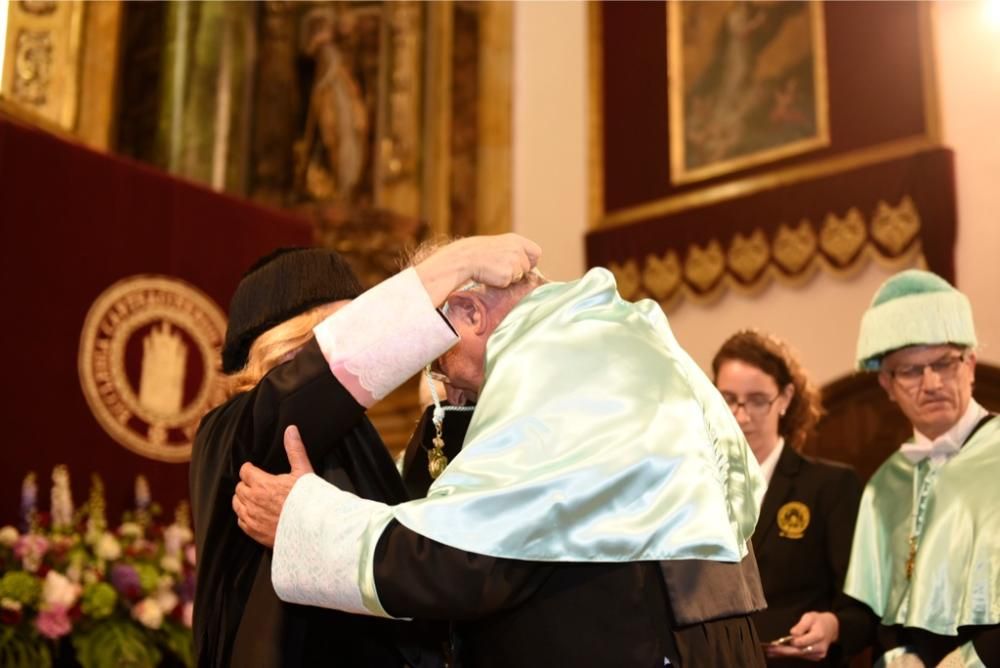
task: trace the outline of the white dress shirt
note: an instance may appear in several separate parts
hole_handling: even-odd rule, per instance
[[[780,436],[775,447],[760,464],[761,470],[766,480],[769,484],[773,476],[778,461],[781,455],[785,443],[783,437]]]
[[[900,448],[902,454],[915,464],[929,456],[935,465],[940,464],[958,453],[962,445],[975,427],[989,413],[973,399],[970,399],[969,405],[962,416],[951,429],[935,439],[931,439],[915,429],[913,441],[905,443]]]

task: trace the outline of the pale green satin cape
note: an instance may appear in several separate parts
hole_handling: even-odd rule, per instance
[[[628,303],[618,295],[612,274],[596,268],[576,282],[546,284],[525,297],[500,324],[488,341],[485,381],[462,451],[431,487],[427,498],[393,507],[394,516],[412,531],[462,550],[503,558],[560,562],[701,559],[737,562],[746,554],[765,484],[744,438],[728,407],[705,375],[676,342],[660,307],[650,300]]]
[[[943,465],[929,493],[923,530],[920,537],[912,580],[906,580],[905,565],[908,556],[914,494],[931,467],[928,459],[915,466],[899,452],[894,453],[871,478],[862,496],[844,592],[872,608],[886,626],[898,624],[924,629],[942,635],[957,635],[957,627],[969,625],[990,625],[1000,623],[1000,433],[1000,419],[995,418],[980,428],[952,459]]]

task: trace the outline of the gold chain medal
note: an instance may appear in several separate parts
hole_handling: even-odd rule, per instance
[[[911,535],[909,539],[909,550],[908,557],[905,564],[905,573],[907,580],[912,579],[914,569],[917,550],[917,537]]]
[[[433,447],[427,451],[428,455],[428,471],[432,480],[436,480],[444,471],[448,463],[448,458],[444,453],[443,426],[442,422],[436,421],[434,423],[436,435],[432,441]]]
[[[173,277],[157,275],[135,275],[112,284],[94,301],[84,320],[78,358],[78,368],[83,394],[96,420],[115,441],[133,452],[158,461],[183,462],[190,459],[193,436],[203,415],[225,398],[224,378],[219,367],[219,350],[224,338],[227,318],[212,299],[193,286]]]

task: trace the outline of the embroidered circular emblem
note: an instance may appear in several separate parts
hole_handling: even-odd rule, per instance
[[[175,278],[156,275],[136,275],[113,284],[96,299],[86,315],[80,341],[78,368],[83,393],[96,419],[112,438],[133,452],[159,461],[180,462],[190,460],[193,436],[204,413],[224,399],[224,383],[218,360],[226,326],[225,314],[209,297],[193,286]]]
[[[810,521],[810,512],[808,507],[804,503],[797,501],[793,501],[787,503],[780,507],[777,514],[777,522],[781,536],[792,539],[801,539]]]

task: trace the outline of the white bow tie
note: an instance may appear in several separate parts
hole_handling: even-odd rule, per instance
[[[950,436],[945,436],[933,441],[927,441],[906,443],[901,446],[900,451],[911,463],[915,464],[929,457],[934,463],[938,464],[949,459],[959,452],[961,445],[956,443]]]

